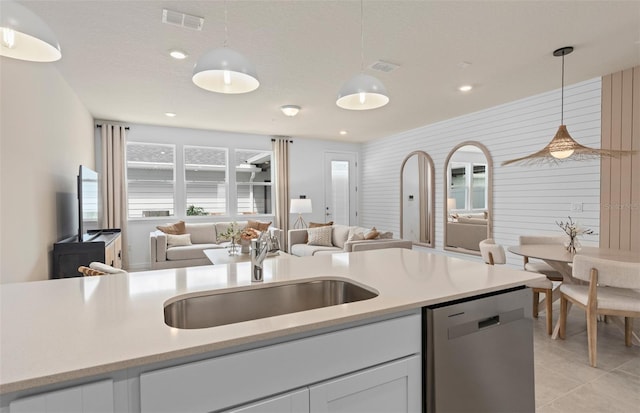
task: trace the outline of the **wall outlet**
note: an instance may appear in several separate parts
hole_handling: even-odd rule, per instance
[[[583,210],[583,205],[582,203],[572,202],[571,205],[571,211],[574,212],[582,212]]]

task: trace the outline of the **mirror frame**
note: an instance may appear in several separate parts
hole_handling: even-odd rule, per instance
[[[457,247],[451,247],[447,246],[448,232],[447,234],[448,214],[447,200],[449,184],[449,180],[448,168],[452,157],[455,152],[462,147],[467,146],[474,146],[480,149],[483,153],[487,161],[487,170],[488,174],[487,181],[487,209],[488,213],[487,224],[487,234],[486,238],[493,238],[493,179],[494,171],[492,158],[490,152],[482,143],[475,141],[465,141],[452,148],[444,162],[444,166],[443,205],[443,250],[473,255],[481,256],[480,251],[469,250]]]
[[[427,195],[428,197],[426,204],[428,210],[420,210],[420,226],[425,222],[429,225],[427,231],[429,238],[429,242],[413,242],[413,245],[435,248],[435,168],[433,160],[428,153],[418,150],[410,153],[406,156],[401,165],[400,178],[400,238],[403,239],[403,218],[404,202],[403,177],[405,166],[408,160],[414,156],[424,157],[428,164],[430,178],[422,182],[428,186],[420,188],[420,196]]]

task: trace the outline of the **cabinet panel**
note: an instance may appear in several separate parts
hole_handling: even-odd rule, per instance
[[[419,412],[421,408],[421,357],[413,356],[408,358],[356,373],[310,387],[310,411],[314,413],[365,412],[373,413],[404,412]]]
[[[122,268],[122,238],[123,237],[119,236],[113,241],[114,247],[114,262],[113,266],[116,268]]]
[[[224,412],[229,413],[290,413],[309,413],[309,392],[308,387],[304,389],[295,391],[244,406]]]
[[[140,381],[141,412],[208,411],[227,408],[251,400],[256,400],[393,360],[420,353],[421,347],[421,314],[413,314],[396,318],[273,345],[243,352],[141,374]]]
[[[114,413],[114,403],[113,380],[102,381],[55,391],[40,394],[15,400],[9,404],[9,413],[31,413],[35,412],[48,413]]]

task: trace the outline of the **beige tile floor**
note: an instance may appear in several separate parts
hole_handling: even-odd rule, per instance
[[[546,334],[545,325],[546,314],[542,312],[539,318],[534,320],[534,344],[536,399],[536,413],[554,412],[599,412],[640,412],[640,346],[625,347],[623,333],[616,325],[598,322],[598,334],[597,369],[589,366],[585,314],[581,309],[575,307],[570,310],[567,325],[567,338],[563,340],[553,340]],[[554,306],[553,320],[555,325],[559,315],[559,301]],[[638,334],[640,330],[640,320],[636,319],[634,325],[634,331]]]

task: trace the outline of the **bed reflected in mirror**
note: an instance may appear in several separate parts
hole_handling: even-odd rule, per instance
[[[413,151],[404,160],[401,167],[400,206],[400,238],[411,241],[416,245],[434,247],[435,228],[434,211],[434,166],[433,161],[429,155],[422,151]]]

